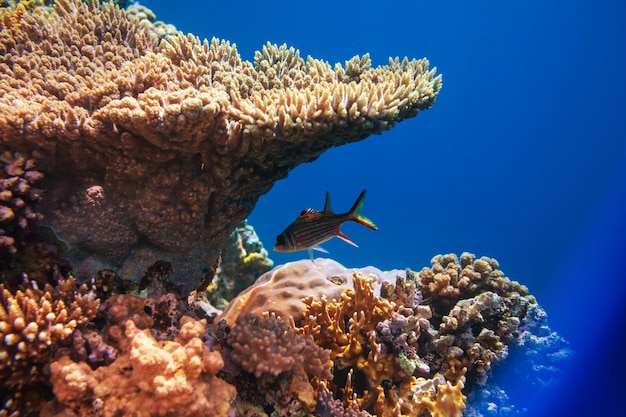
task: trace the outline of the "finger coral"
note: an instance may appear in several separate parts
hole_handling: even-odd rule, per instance
[[[122,345],[130,346],[109,366],[102,366],[93,370],[83,362],[74,362],[66,355],[51,363],[51,381],[57,402],[57,407],[49,406],[49,416],[71,415],[90,415],[96,406],[101,417],[127,415],[164,416],[162,415],[224,417],[229,415],[230,405],[235,395],[235,388],[215,376],[223,367],[223,361],[219,353],[210,351],[202,339],[205,332],[206,321],[182,317],[180,335],[175,341],[157,342],[147,330],[139,330],[130,319],[126,322],[123,337],[130,341]]]
[[[41,290],[34,281],[13,293],[0,284],[0,385],[3,389],[21,387],[39,380],[44,377],[43,369],[52,358],[57,349],[71,342],[71,336],[78,327],[96,316],[100,302],[90,293],[85,285],[77,287],[74,277],[59,280],[57,287],[47,285]]]
[[[41,220],[43,216],[37,211],[35,205],[41,201],[44,193],[42,189],[38,188],[38,184],[43,177],[42,173],[36,170],[36,164],[33,159],[29,159],[18,153],[6,152],[0,155],[0,266],[4,270],[14,268],[20,251],[27,247],[29,234],[35,223]]]
[[[390,59],[388,65],[373,67],[368,54],[334,66],[312,58],[303,59],[295,49],[268,44],[255,54],[253,62],[242,60],[233,44],[215,39],[210,42],[178,33],[159,40],[159,35],[115,6],[95,1],[57,0],[52,14],[24,12],[0,21],[0,143],[4,149],[34,155],[49,180],[50,195],[42,209],[48,224],[71,246],[68,255],[77,265],[76,273],[92,274],[106,266],[129,278],[161,258],[172,261],[174,278],[193,288],[201,278],[203,269],[213,265],[232,229],[249,215],[258,198],[298,164],[316,159],[326,149],[377,134],[433,105],[442,81],[426,60]]]

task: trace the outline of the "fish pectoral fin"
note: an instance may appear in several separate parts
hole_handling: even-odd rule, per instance
[[[358,248],[358,245],[351,240],[351,239],[341,232],[337,232],[336,236],[344,241],[349,244],[353,246]]]
[[[315,246],[317,247],[313,247],[312,250],[314,250],[328,254],[329,252],[325,249],[319,246]]]

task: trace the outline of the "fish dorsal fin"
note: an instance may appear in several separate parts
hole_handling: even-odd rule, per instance
[[[331,205],[330,196],[330,194],[327,190],[326,195],[324,210],[323,211],[327,213],[333,213]]]
[[[316,214],[320,213],[319,211],[309,208],[308,208],[304,210],[299,214],[298,218],[309,217]]]

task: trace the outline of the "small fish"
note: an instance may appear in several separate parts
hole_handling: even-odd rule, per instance
[[[360,215],[359,213],[362,207],[366,190],[363,190],[349,212],[342,214],[336,214],[331,210],[330,195],[328,191],[326,195],[324,210],[320,212],[309,208],[302,211],[295,221],[288,226],[277,238],[274,250],[278,252],[293,252],[303,250],[308,250],[311,258],[313,260],[312,250],[315,249],[326,253],[328,252],[317,245],[329,240],[335,236],[356,247],[358,247],[351,239],[341,232],[340,228],[346,221],[354,221],[373,230],[378,230],[378,227],[370,220]]]

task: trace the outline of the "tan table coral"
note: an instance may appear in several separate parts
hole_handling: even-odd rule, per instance
[[[442,81],[426,60],[391,59],[388,65],[373,68],[368,54],[348,60],[343,66],[301,56],[292,48],[267,44],[250,62],[242,60],[233,44],[214,39],[210,42],[181,34],[169,36],[159,43],[156,35],[112,5],[74,0],[58,0],[51,16],[20,10],[5,12],[0,23],[0,150],[18,151],[37,158],[40,170],[46,174],[48,192],[42,212],[46,221],[70,244],[69,257],[86,273],[108,265],[130,278],[159,258],[173,261],[175,278],[193,286],[200,279],[203,269],[212,266],[229,234],[252,210],[258,198],[298,164],[316,159],[324,150],[379,133],[433,105]]]

